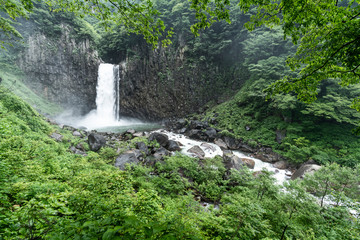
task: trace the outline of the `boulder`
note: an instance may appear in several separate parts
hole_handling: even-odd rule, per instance
[[[192,129],[186,133],[187,136],[192,139],[203,140],[207,140],[207,138],[205,134],[202,130],[194,129]]]
[[[133,151],[128,151],[118,156],[115,162],[115,167],[117,167],[121,170],[125,170],[126,164],[137,164],[139,161],[137,157],[135,152]]]
[[[207,141],[214,141],[217,136],[217,131],[213,128],[208,128],[205,132],[206,138],[207,136]]]
[[[273,164],[275,165],[272,165],[276,168],[281,169],[287,169],[288,167],[288,163],[285,161],[279,161]]]
[[[198,145],[194,146],[187,151],[187,152],[192,153],[197,157],[201,159],[204,159],[205,155],[204,151],[198,146],[196,146]]]
[[[239,145],[238,149],[243,152],[252,153],[255,151],[249,146],[245,144],[239,144]]]
[[[133,137],[140,137],[144,136],[144,133],[142,132],[137,132],[133,134]]]
[[[173,151],[181,151],[181,149],[179,145],[176,141],[170,140],[169,140],[168,144],[166,148],[168,149],[166,150]]]
[[[240,145],[238,141],[235,139],[231,137],[226,136],[224,137],[223,138],[223,139],[229,149],[235,150],[239,148]]]
[[[247,158],[241,158],[241,160],[248,168],[253,169],[254,169],[255,165],[255,161],[251,159]]]
[[[82,137],[82,135],[79,131],[75,131],[71,134],[74,136],[78,137]]]
[[[49,136],[55,140],[55,141],[60,142],[62,141],[63,137],[61,134],[57,133],[53,133]]]
[[[178,130],[178,133],[182,134],[186,133],[187,129],[188,128],[180,128],[182,129]]]
[[[91,133],[88,137],[88,143],[91,151],[95,151],[95,152],[100,150],[101,148],[101,147],[105,146],[106,142],[106,139],[101,135],[95,133]]]
[[[175,127],[178,129],[184,128],[186,126],[187,122],[185,119],[178,119],[175,123]]]
[[[215,147],[212,145],[208,143],[203,143],[200,145],[206,149],[208,149],[212,152],[215,152],[216,151],[216,147]]]
[[[242,169],[245,165],[243,161],[238,157],[232,153],[228,152],[227,152],[223,154],[223,159],[225,167],[225,168],[229,170],[233,168],[238,170]]]
[[[137,142],[136,144],[136,148],[142,152],[146,155],[150,154],[149,153],[149,150],[147,146],[144,142]]]
[[[228,148],[225,142],[221,139],[216,139],[214,142],[215,144],[219,146],[222,150],[228,149]]]
[[[154,133],[151,133],[149,137],[149,141],[153,141],[156,140],[162,147],[166,147],[168,144],[169,140],[167,135],[157,132],[152,132]]]
[[[196,120],[192,120],[190,123],[190,128],[193,129],[201,129],[199,130],[207,128],[209,126],[207,122],[203,122]]]
[[[312,174],[316,171],[318,171],[321,167],[320,165],[312,164],[304,164],[292,174],[291,179],[292,180],[294,180],[298,178],[303,179],[306,173],[307,174]]]
[[[169,151],[162,147],[158,149],[157,149],[153,155],[153,156],[156,161],[163,160],[165,156],[169,156],[171,155]]]
[[[132,135],[136,133],[137,132],[133,129],[128,129],[125,133],[129,134],[133,134]]]

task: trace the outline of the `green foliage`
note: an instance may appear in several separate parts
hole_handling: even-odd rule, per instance
[[[201,160],[178,154],[157,162],[154,166],[134,165],[125,171],[121,171],[106,163],[116,156],[115,150],[106,147],[98,153],[91,152],[85,157],[67,151],[70,145],[79,142],[66,130],[52,129],[27,105],[10,93],[2,93],[0,100],[0,202],[0,238],[5,239],[249,239],[277,239],[281,237],[297,239],[358,239],[354,232],[359,230],[358,219],[349,217],[346,207],[321,209],[315,200],[306,193],[303,187],[296,182],[288,184],[286,191],[279,191],[279,186],[274,185],[274,180],[269,172],[264,171],[256,177],[247,169],[226,171],[221,157]],[[333,164],[329,169],[315,174],[304,181],[304,187],[311,190],[317,184],[321,184],[329,172],[336,171],[336,177],[332,177],[331,194],[341,200],[359,195],[352,188],[344,189],[344,185],[355,182],[359,169],[342,168]],[[62,142],[56,142],[48,137],[49,130],[61,132],[66,140]],[[306,139],[301,138],[294,141],[298,146],[307,145]],[[199,199],[218,204],[206,207],[199,203]],[[134,144],[130,142],[121,144],[126,148]]]

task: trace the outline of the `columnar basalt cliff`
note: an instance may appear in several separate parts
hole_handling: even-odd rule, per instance
[[[186,46],[180,46],[176,48],[172,47],[167,49],[159,48],[152,50],[148,48],[135,49],[136,55],[126,59],[121,65],[120,69],[121,73],[120,90],[120,108],[121,114],[147,119],[157,120],[172,117],[179,117],[202,110],[209,101],[213,101],[217,104],[224,96],[224,92],[239,89],[242,84],[241,79],[234,80],[235,73],[230,71],[230,68],[219,66],[218,62],[194,61],[189,61],[186,55]]]
[[[97,76],[98,67],[100,60],[96,51],[91,48],[91,44],[89,40],[76,41],[71,37],[69,28],[65,25],[61,25],[62,29],[62,33],[58,39],[48,38],[44,35],[39,33],[30,36],[27,40],[27,46],[20,56],[18,61],[19,67],[25,72],[25,82],[37,93],[52,102],[57,103],[66,108],[72,108],[77,110],[76,114],[83,114],[89,111],[95,107]]]

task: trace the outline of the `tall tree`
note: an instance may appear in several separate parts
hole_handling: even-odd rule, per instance
[[[142,0],[138,1],[134,0],[90,0],[86,1],[80,0],[46,0],[44,1],[52,11],[64,11],[73,12],[80,16],[89,15],[95,17],[100,20],[103,27],[108,28],[114,24],[123,24],[131,32],[143,35],[147,42],[155,47],[160,40],[164,46],[170,43],[169,39],[172,34],[172,30],[166,30],[164,23],[159,17],[160,13],[153,6],[153,0]],[[0,13],[4,13],[0,17],[0,46],[4,46],[10,40],[14,38],[21,38],[21,36],[14,26],[18,18],[22,17],[26,18],[33,8],[33,3],[38,0],[0,0]],[[3,38],[2,34],[6,35]]]
[[[353,0],[273,0],[192,0],[191,8],[196,11],[196,15],[199,20],[192,28],[193,32],[198,35],[199,30],[207,27],[217,20],[223,20],[230,21],[229,14],[229,9],[233,4],[238,4],[240,10],[252,14],[251,20],[246,25],[249,30],[261,25],[266,25],[271,27],[281,24],[285,38],[289,36],[298,47],[296,54],[288,59],[287,63],[291,69],[299,71],[298,77],[288,76],[270,85],[266,90],[269,96],[282,92],[295,92],[300,100],[307,102],[311,102],[315,100],[318,92],[318,88],[321,81],[331,78],[336,78],[341,86],[359,83],[360,77],[360,10],[359,1]],[[355,98],[351,106],[360,112],[360,98]]]

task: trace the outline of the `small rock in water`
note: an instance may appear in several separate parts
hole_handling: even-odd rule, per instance
[[[135,134],[136,131],[133,129],[129,129],[125,132],[131,134]]]
[[[144,133],[142,132],[137,132],[132,135],[135,137],[140,137],[144,136]]]
[[[198,146],[196,146],[198,145],[194,146],[187,151],[188,152],[192,153],[197,157],[201,159],[204,159],[205,155],[204,151]]]
[[[318,171],[321,167],[320,165],[312,164],[303,164],[299,169],[294,172],[291,178],[293,180],[298,178],[303,179],[306,173],[307,174],[312,174],[316,171]]]
[[[286,169],[288,165],[287,162],[283,161],[279,161],[275,163],[274,166],[275,168],[282,169]]]
[[[251,159],[247,158],[241,158],[241,160],[248,168],[253,169],[254,169],[255,165],[255,161]]]
[[[208,143],[202,143],[201,146],[205,148],[207,150],[208,149],[213,152],[217,151],[216,150],[216,148],[210,144]]]

